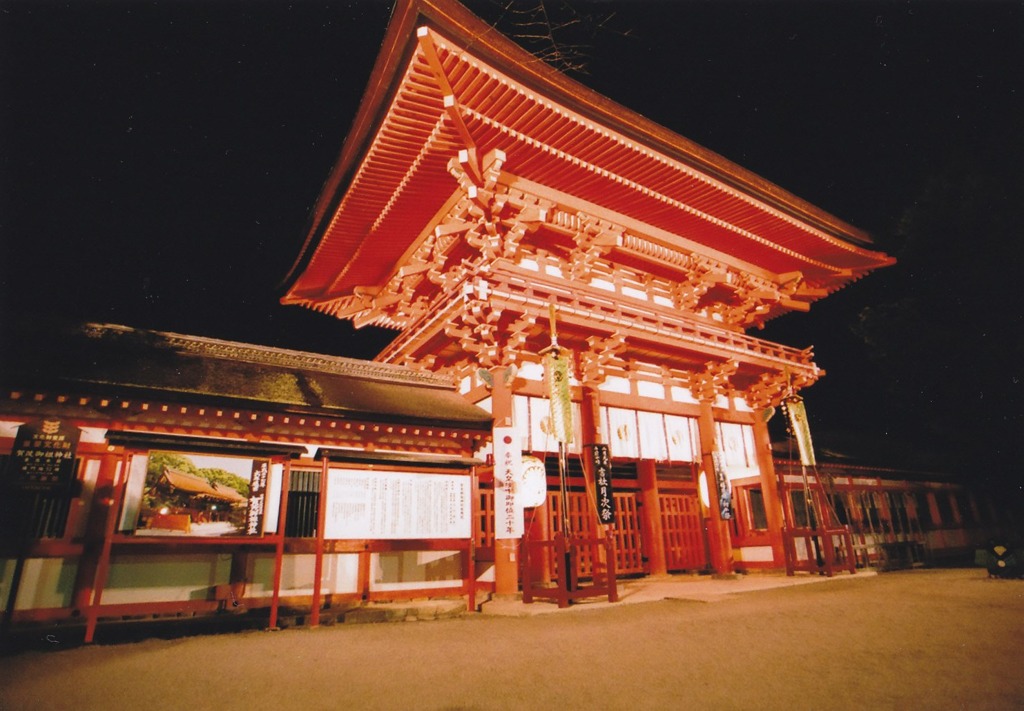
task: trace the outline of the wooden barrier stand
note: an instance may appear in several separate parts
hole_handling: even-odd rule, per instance
[[[615,562],[614,541],[610,533],[603,538],[595,537],[587,538],[577,537],[567,538],[560,532],[556,532],[552,540],[523,540],[521,546],[521,562],[522,596],[525,603],[533,603],[535,599],[555,601],[561,609],[580,599],[606,596],[609,602],[618,602]],[[531,558],[544,555],[546,551],[554,562],[555,573],[549,584],[532,576]],[[590,558],[594,562],[590,585],[581,585],[578,562],[580,552],[589,548]],[[597,562],[603,560],[604,566]]]

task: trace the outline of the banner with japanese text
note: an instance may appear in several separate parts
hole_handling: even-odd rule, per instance
[[[793,396],[784,400],[783,405],[788,421],[789,429],[796,441],[799,451],[801,463],[806,466],[815,466],[816,462],[806,410],[802,399],[798,396]]]
[[[599,522],[603,524],[614,524],[614,505],[611,475],[611,462],[609,446],[605,444],[587,445],[586,449],[590,451],[590,455],[595,485],[596,504]]]
[[[551,431],[557,441],[563,444],[570,444],[573,440],[572,404],[570,383],[571,367],[571,352],[554,350],[545,355],[545,368],[550,404]]]
[[[723,455],[720,451],[716,450],[712,454],[713,465],[716,485],[718,489],[718,500],[720,516],[724,520],[731,520],[733,511],[732,508],[732,492],[731,483],[728,476]]]
[[[520,484],[522,464],[522,455],[514,427],[495,427],[493,431],[494,465],[494,491],[495,539],[507,539],[522,538],[524,531],[524,523],[523,508],[517,497],[517,490]]]

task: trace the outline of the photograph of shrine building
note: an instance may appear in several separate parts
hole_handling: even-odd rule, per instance
[[[920,565],[967,555],[1007,523],[994,502],[962,486],[890,469],[817,462],[799,394],[824,376],[811,353],[758,337],[766,321],[811,305],[893,263],[865,232],[593,91],[537,59],[451,0],[399,1],[344,147],[314,208],[304,246],[287,278],[281,307],[313,309],[329,330],[337,319],[394,330],[395,338],[371,362],[94,322],[68,332],[40,324],[17,338],[58,350],[57,367],[42,369],[29,355],[4,367],[0,405],[3,513],[15,532],[0,549],[0,593],[5,625],[84,624],[90,642],[98,625],[134,616],[249,612],[275,628],[284,610],[316,626],[324,616],[378,601],[433,597],[462,599],[469,611],[501,595],[568,603],[594,595],[614,599],[617,579],[674,574],[855,574],[860,568]],[[792,447],[772,449],[771,418],[789,419]]]

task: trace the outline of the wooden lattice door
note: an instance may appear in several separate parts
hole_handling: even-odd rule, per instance
[[[637,503],[637,496],[635,492],[614,492],[615,520],[612,530],[616,546],[616,565],[617,575],[645,573],[640,522]],[[570,491],[568,495],[568,511],[571,529],[575,534],[587,537],[594,536],[595,515],[593,511],[593,504],[589,501],[586,492]],[[561,531],[563,527],[560,509],[560,495],[556,492],[549,492],[548,500],[552,531]],[[579,573],[582,579],[592,577],[592,565],[589,549],[581,550],[579,561]]]
[[[617,492],[613,494],[615,510],[615,522],[613,530],[616,547],[616,565],[618,574],[633,574],[646,572],[644,563],[640,521],[638,513],[637,496],[635,492]]]
[[[569,521],[569,526],[573,534],[587,537],[594,536],[593,526],[594,522],[587,496],[585,492],[569,491],[567,497],[567,513]],[[563,518],[561,510],[561,495],[556,491],[548,493],[548,508],[551,517],[550,525],[552,533],[564,531]],[[590,579],[593,574],[593,564],[589,548],[580,549],[577,561],[579,578]],[[551,574],[557,577],[558,571],[552,568]]]
[[[663,493],[659,497],[667,569],[674,571],[704,569],[707,564],[699,502],[696,494],[675,494]]]

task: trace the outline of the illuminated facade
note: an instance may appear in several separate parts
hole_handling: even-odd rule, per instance
[[[572,352],[577,454],[594,444],[608,446],[613,463],[619,572],[656,573],[709,566],[720,575],[751,567],[784,567],[783,521],[763,413],[822,376],[810,352],[769,342],[748,333],[775,316],[811,308],[811,304],[893,260],[870,248],[869,236],[761,178],[572,81],[510,42],[455,2],[399,2],[354,126],[319,202],[303,252],[292,271],[283,303],[305,306],[335,317],[396,329],[397,337],[376,359],[452,375],[470,399],[492,410],[496,427],[514,426],[524,451],[547,458],[557,449],[547,417],[540,352],[550,343],[548,313],[555,312],[559,345]],[[713,500],[750,481],[761,485],[768,529],[754,544],[738,547],[718,506],[701,505],[697,488],[706,485]],[[498,540],[495,555],[499,592],[516,590],[515,543]],[[590,466],[583,466],[572,488],[585,502]],[[578,528],[594,530],[594,517],[580,514]]]
[[[397,332],[375,363],[98,324],[42,347],[65,358],[42,371],[32,357],[0,369],[0,508],[13,533],[0,540],[0,603],[8,624],[84,621],[88,640],[103,619],[262,610],[272,628],[282,610],[298,610],[309,622],[375,601],[414,597],[464,597],[472,610],[480,594],[520,591],[520,522],[529,540],[546,541],[563,532],[611,536],[618,575],[775,570],[833,571],[822,551],[845,555],[834,567],[916,563],[969,549],[998,520],[989,503],[952,484],[913,482],[901,472],[820,466],[812,473],[794,462],[773,460],[766,422],[775,407],[824,375],[809,352],[769,342],[751,333],[770,319],[799,310],[891,262],[864,233],[722,158],[587,89],[527,54],[453,1],[399,1],[354,126],[316,207],[304,249],[290,274],[283,302]],[[543,358],[554,329],[571,359],[569,401],[573,434],[563,495]],[[485,462],[496,443],[516,456],[533,455],[542,473],[538,505],[523,506],[527,482],[495,475],[505,457]],[[610,522],[598,519],[594,462],[608,456]],[[524,571],[533,579],[551,578],[551,562],[541,560]],[[583,577],[593,572],[598,555],[578,561]]]

